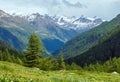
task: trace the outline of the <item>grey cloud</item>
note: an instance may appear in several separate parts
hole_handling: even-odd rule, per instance
[[[6,2],[8,2],[10,4],[22,6],[36,6],[40,7],[41,6],[45,7],[50,6],[56,6],[60,5],[60,1],[58,0],[34,0],[36,1],[30,0],[23,0],[25,1],[21,0],[17,0],[9,1],[11,0],[6,0]]]
[[[68,2],[70,1],[64,0],[63,1],[63,3],[67,6],[72,7],[76,7],[81,8],[85,6],[83,5],[79,2],[73,3],[75,4]]]
[[[37,6],[41,6],[39,5],[43,6],[47,6],[45,7],[50,6],[57,6],[61,4],[59,1],[60,0],[37,0],[40,2],[34,4],[37,4]]]

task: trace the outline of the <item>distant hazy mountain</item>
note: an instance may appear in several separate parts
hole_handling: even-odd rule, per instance
[[[4,34],[0,34],[1,39],[2,39],[11,45],[15,48],[19,50],[23,50],[26,46],[28,42],[30,34],[33,32],[34,32],[42,39],[43,43],[48,51],[50,52],[54,52],[54,51],[59,49],[65,42],[69,40],[74,36],[81,32],[86,31],[95,26],[99,25],[102,21],[100,18],[98,22],[97,20],[99,19],[93,18],[95,19],[91,18],[92,19],[83,17],[78,18],[74,17],[56,16],[50,16],[46,14],[47,15],[41,15],[38,13],[33,14],[26,16],[13,15],[9,15],[9,14],[1,10],[0,11],[0,28],[2,32],[0,32]],[[2,29],[6,30],[8,32],[17,39],[15,40],[11,37],[10,39],[9,36],[6,40],[4,37],[6,37],[5,33]],[[86,22],[86,26],[83,26],[83,22],[85,24]],[[15,45],[17,41],[17,43],[19,44]],[[84,20],[89,20],[89,22],[87,21]],[[95,22],[96,19],[96,24]],[[65,24],[60,24],[63,23]],[[94,24],[91,24],[92,23]]]

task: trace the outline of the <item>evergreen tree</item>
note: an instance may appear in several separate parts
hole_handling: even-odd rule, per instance
[[[11,56],[8,50],[9,49],[5,49],[5,52],[4,50],[2,55],[3,57],[2,56],[3,60],[4,61],[12,62]]]
[[[61,51],[59,54],[58,64],[59,62],[59,69],[65,69],[66,68],[63,56],[63,53]]]
[[[95,67],[95,70],[99,72],[103,72],[104,70],[102,65],[101,65],[97,62],[94,67]]]
[[[16,63],[16,59],[15,59],[14,55],[11,55],[11,59],[13,63]]]
[[[7,48],[5,51],[6,57],[6,61],[11,62],[12,62],[11,56]]]
[[[51,56],[47,56],[49,57],[40,58],[39,60],[39,64],[38,68],[40,68],[42,70],[58,70],[58,66],[59,66],[57,59],[56,59]]]
[[[58,64],[57,60],[50,55],[50,56],[47,57],[46,60],[47,63],[46,63],[48,67],[47,66],[48,70],[57,70],[58,68]]]
[[[2,51],[0,51],[0,61],[4,60],[3,59]]]
[[[95,71],[95,68],[93,64],[90,64],[88,68],[88,71]]]
[[[75,63],[73,62],[70,67],[69,69],[74,70],[82,70],[82,68]]]
[[[31,34],[29,42],[28,47],[25,52],[25,57],[26,61],[25,62],[26,66],[31,67],[36,67],[37,65],[38,63],[39,65],[39,57],[43,57],[45,54],[45,49],[42,44],[40,40],[34,32],[33,34]]]
[[[22,65],[23,65],[23,64],[22,60],[18,57],[16,59],[16,63]]]
[[[6,61],[7,59],[6,51],[3,51],[2,54],[2,61]]]

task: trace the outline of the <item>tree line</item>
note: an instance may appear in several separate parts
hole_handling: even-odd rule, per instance
[[[9,49],[4,49],[6,50],[0,50],[0,61],[5,61],[15,63],[22,65],[23,65],[23,61],[17,56],[16,56],[13,54],[11,55],[8,50]]]

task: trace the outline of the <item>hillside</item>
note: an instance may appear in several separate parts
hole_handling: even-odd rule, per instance
[[[108,60],[115,57],[120,57],[120,26],[118,26],[114,29],[113,29],[111,33],[106,37],[106,36],[101,39],[91,48],[85,52],[81,54],[78,55],[78,56],[71,58],[70,58],[66,60],[69,64],[70,63],[74,62],[82,66],[84,66],[86,64],[94,64],[98,62],[99,63],[103,63]]]
[[[7,48],[8,50],[10,53],[10,54],[15,55],[20,55],[20,51],[19,53],[16,49],[13,48],[5,42],[1,40],[0,41],[0,49],[1,51],[5,51]]]
[[[12,46],[13,47],[19,50],[23,50],[21,49],[26,47],[25,46],[19,39],[20,38],[18,38],[10,32],[4,28],[2,27],[0,27],[0,39],[1,39]]]
[[[98,26],[86,32],[80,34],[73,38],[64,45],[60,50],[64,53],[64,56],[67,60],[67,58],[74,57],[83,53],[93,47],[97,42],[99,40],[104,37],[106,37],[110,34],[113,29],[117,28],[118,25],[120,25],[120,15],[119,15],[112,20],[108,22],[105,22]]]
[[[74,82],[86,81],[90,81],[97,82],[95,81],[104,82],[102,81],[108,82],[106,81],[115,82],[119,82],[120,78],[119,74],[117,74],[103,73],[97,72],[77,71],[45,71],[39,70],[36,68],[29,68],[22,66],[12,63],[4,62],[0,61],[0,81],[4,82],[8,81],[6,82],[12,82],[10,81],[17,82],[32,82],[30,81],[35,82],[71,82],[75,81]]]

